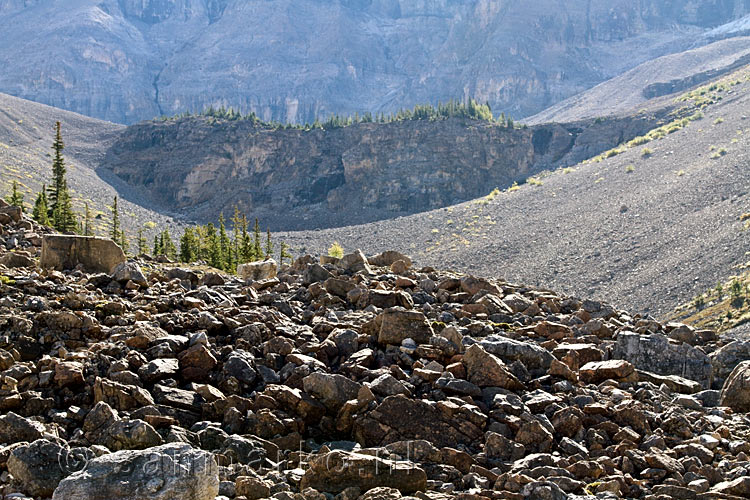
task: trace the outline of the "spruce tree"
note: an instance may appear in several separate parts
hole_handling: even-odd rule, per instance
[[[219,239],[218,241],[220,257],[219,258],[221,265],[219,269],[229,271],[233,269],[233,261],[231,253],[231,243],[226,231],[223,213],[221,213],[219,219]]]
[[[12,189],[11,194],[7,202],[12,206],[20,207],[22,211],[25,211],[23,206],[23,202],[24,196],[18,189],[18,183],[14,180],[12,185]]]
[[[265,249],[265,258],[267,259],[272,257],[274,247],[272,242],[270,229],[271,228],[267,229],[267,235]]]
[[[198,258],[199,244],[196,237],[196,232],[190,227],[186,227],[184,233],[180,240],[180,261],[188,263],[193,262]]]
[[[260,260],[263,258],[261,240],[261,232],[259,223],[258,218],[255,218],[254,234],[253,255],[252,260]]]
[[[242,239],[242,218],[238,206],[235,204],[234,210],[234,214],[231,220],[232,222],[232,232],[233,234],[231,251],[232,259],[235,264],[239,264],[241,258],[240,251]]]
[[[284,263],[284,260],[288,258],[290,262],[293,257],[288,251],[289,247],[283,240],[280,244],[279,265],[280,268]]]
[[[248,225],[247,216],[242,215],[241,229],[240,234],[240,246],[238,263],[245,263],[253,260],[253,247],[251,238],[248,229]]]
[[[216,232],[215,227],[211,222],[205,226],[205,236],[207,255],[209,265],[220,270],[222,264],[220,247]]]
[[[72,203],[67,185],[66,174],[66,169],[62,152],[64,145],[61,134],[61,127],[60,122],[56,122],[56,136],[53,146],[54,153],[53,164],[53,184],[50,188],[50,194],[48,202],[49,215],[54,228],[62,232],[73,232],[76,228],[76,218],[72,209]]]
[[[176,259],[177,255],[177,250],[171,238],[169,231],[166,228],[161,234],[161,239],[160,243],[161,253],[171,259]]]
[[[124,253],[128,253],[129,245],[129,243],[124,230],[123,230],[121,231],[120,232],[120,237],[119,244]]]
[[[91,214],[88,203],[85,203],[84,221],[82,234],[85,236],[93,236],[92,219]]]
[[[143,255],[147,254],[148,250],[147,243],[146,245],[146,240],[143,233],[143,228],[139,228],[139,230],[137,240],[138,255]]]
[[[118,242],[122,239],[121,233],[120,220],[118,206],[118,197],[114,196],[113,205],[110,207],[112,212],[112,226],[110,236],[113,241]]]
[[[159,235],[155,235],[154,237],[153,256],[156,257],[162,254],[162,251],[160,239]]]
[[[46,190],[46,185],[43,185],[41,192],[37,196],[34,206],[32,215],[35,221],[42,225],[49,226],[50,222],[48,214],[48,208]]]

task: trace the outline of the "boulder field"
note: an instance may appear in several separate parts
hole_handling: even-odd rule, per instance
[[[304,257],[279,268],[269,260],[243,278],[140,257],[117,265],[109,272],[89,271],[84,255],[70,271],[40,267],[44,230],[10,207],[0,207],[0,499],[115,500],[316,499],[320,500],[459,499],[729,499],[750,497],[750,395],[750,343],[724,340],[711,331],[660,322],[598,303],[529,287],[418,266],[396,251],[369,257],[358,251],[341,259]]]

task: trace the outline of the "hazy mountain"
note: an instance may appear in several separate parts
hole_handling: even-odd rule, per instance
[[[386,111],[470,94],[518,117],[530,115],[646,61],[707,42],[711,38],[742,34],[743,17],[750,12],[749,0],[643,0],[536,0],[532,2],[491,1],[331,0],[0,0],[0,66],[0,91],[104,119],[127,123],[160,115],[224,104],[257,111],[264,119],[308,120],[334,112]]]

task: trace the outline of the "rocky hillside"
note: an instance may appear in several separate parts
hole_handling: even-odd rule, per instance
[[[246,120],[232,121],[203,117],[146,122],[128,127],[109,148],[103,165],[135,190],[148,191],[153,205],[200,220],[216,220],[220,211],[230,215],[236,203],[244,212],[259,217],[275,230],[324,228],[388,218],[441,207],[486,195],[495,187],[505,188],[545,169],[575,164],[650,130],[667,117],[667,108],[633,117],[512,129],[484,121],[455,118],[440,120],[409,120],[387,123],[362,123],[331,130],[276,129]]]
[[[3,498],[116,500],[134,498],[340,500],[556,499],[649,498],[735,499],[750,496],[747,385],[750,381],[750,348],[746,342],[725,342],[712,331],[656,322],[595,301],[574,299],[546,290],[421,267],[395,251],[368,258],[356,251],[340,260],[302,257],[291,267],[251,280],[140,261],[122,262],[108,273],[39,267],[40,229],[13,208],[0,208],[0,483]],[[47,246],[41,260],[50,263]]]
[[[640,65],[591,89],[569,98],[525,120],[529,124],[573,121],[611,115],[629,114],[654,98],[684,92],[694,87],[716,79],[747,65],[750,61],[750,37],[738,37],[712,43],[702,47],[675,54],[664,56]]]
[[[308,121],[333,113],[352,114],[357,111],[389,111],[422,103],[472,95],[518,117],[528,116],[651,59],[707,43],[716,37],[735,36],[750,9],[746,0],[644,0],[537,0],[533,2],[502,2],[482,0],[463,2],[418,2],[403,0],[139,0],[4,0],[0,2],[0,22],[4,28],[0,40],[0,91],[111,121],[126,123],[224,103],[256,112],[265,119]]]
[[[109,208],[116,193],[122,199],[120,207],[128,234],[133,236],[144,223],[152,222],[163,228],[171,225],[171,216],[150,210],[145,198],[110,172],[99,168],[109,145],[113,143],[123,130],[123,126],[90,118],[44,105],[0,94],[0,199],[9,196],[13,180],[17,182],[20,190],[24,195],[25,208],[30,211],[36,195],[51,178],[52,148],[56,121],[60,121],[65,145],[64,154],[68,169],[68,182],[72,192],[74,209],[82,215],[85,203],[89,204],[97,231],[101,234],[106,234],[110,218]]]
[[[637,311],[665,314],[734,274],[733,267],[746,261],[749,233],[740,217],[750,211],[748,156],[750,131],[747,112],[750,100],[747,68],[696,91],[673,103],[694,114],[695,121],[678,121],[585,163],[560,170],[514,189],[459,205],[399,219],[324,231],[292,233],[281,235],[297,249],[324,253],[334,240],[349,248],[367,248],[372,252],[392,248],[414,255],[424,263],[553,287],[577,295],[605,300]]]

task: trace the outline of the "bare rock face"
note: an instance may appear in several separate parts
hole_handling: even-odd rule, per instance
[[[115,267],[127,260],[121,248],[110,239],[92,237],[65,235],[45,235],[43,239],[40,267],[59,270],[72,269],[81,264],[88,272],[100,272],[109,273],[113,271]]]
[[[128,127],[107,152],[105,165],[126,182],[148,193],[156,205],[213,219],[219,211],[230,212],[236,204],[246,212],[257,213],[279,228],[309,228],[311,216],[321,225],[346,224],[427,210],[486,195],[495,187],[502,188],[521,181],[543,169],[572,164],[605,151],[652,128],[659,116],[641,116],[634,118],[616,118],[563,125],[553,124],[514,129],[483,121],[459,118],[433,121],[404,121],[385,124],[366,123],[330,130],[271,129],[248,120],[232,121],[193,117],[176,120],[144,122]],[[386,262],[393,256],[381,256],[373,262]],[[154,177],[152,165],[159,165],[160,175]]]
[[[62,481],[54,492],[53,500],[104,500],[146,498],[161,500],[214,500],[219,490],[218,466],[211,453],[194,449],[189,445],[182,443],[173,443],[140,451],[122,451],[101,456],[90,461],[84,470],[74,473]]]

